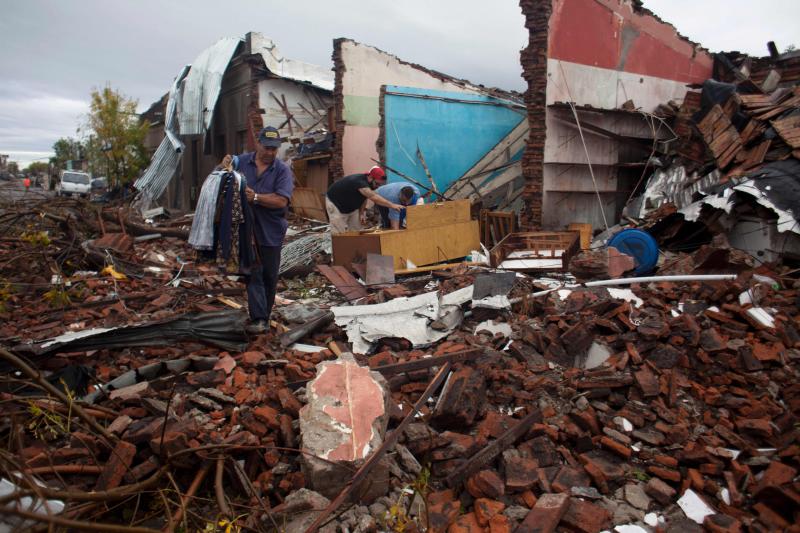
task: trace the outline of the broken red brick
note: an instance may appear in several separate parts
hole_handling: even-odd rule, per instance
[[[785,464],[778,461],[772,461],[764,472],[760,480],[757,485],[755,492],[757,493],[769,486],[780,486],[790,482],[797,476],[797,470]]]
[[[769,345],[758,342],[751,343],[752,355],[759,361],[763,363],[766,362],[773,362],[780,363],[782,360],[782,355],[785,349],[781,343],[770,343]]]
[[[495,411],[489,410],[484,419],[479,423],[477,433],[485,437],[498,438],[510,428],[515,422],[513,418],[509,416],[501,414]]]
[[[264,353],[256,351],[249,351],[243,353],[241,357],[241,361],[243,365],[250,366],[255,366],[267,359]]]
[[[705,482],[702,474],[698,470],[690,467],[687,471],[687,478],[689,482],[691,487],[698,492],[702,492],[705,486]]]
[[[602,452],[592,451],[580,455],[579,459],[586,469],[589,474],[594,478],[594,476],[587,466],[592,465],[597,471],[601,472],[604,479],[608,481],[618,481],[625,477],[625,471],[620,465],[617,459],[610,455]]]
[[[538,499],[535,495],[531,490],[526,490],[519,495],[519,498],[524,502],[524,506],[528,507],[530,509],[534,507]]]
[[[268,406],[263,405],[253,409],[252,412],[255,417],[273,429],[280,429],[280,413],[276,410]]]
[[[720,513],[716,513],[705,517],[703,524],[704,528],[710,533],[742,533],[742,525],[740,521],[728,515]]]
[[[149,442],[150,447],[154,454],[165,457],[168,457],[178,452],[187,448],[189,440],[184,432],[180,431],[173,431],[169,430],[159,435],[154,436]]]
[[[119,441],[112,451],[100,476],[95,486],[95,491],[104,491],[118,487],[129,470],[137,450],[135,445],[123,441]]]
[[[677,491],[658,478],[654,477],[649,480],[645,486],[645,493],[663,505],[669,505],[674,499],[677,493]]]
[[[632,449],[619,442],[606,436],[602,436],[600,440],[602,446],[622,457],[628,459],[632,454]]]
[[[515,533],[554,533],[558,524],[567,511],[570,504],[570,497],[565,494],[555,494],[547,493],[540,496],[535,505],[515,531]]]
[[[673,457],[665,455],[657,455],[653,457],[654,461],[666,467],[671,468],[678,468],[678,460]]]
[[[278,390],[278,397],[282,407],[289,414],[295,417],[297,417],[302,406],[302,404],[293,394],[290,389],[284,387]]]
[[[582,533],[596,533],[605,529],[611,525],[611,514],[605,509],[597,505],[575,497],[570,498],[568,509],[562,519],[562,523],[571,530]]]
[[[473,513],[469,513],[459,516],[454,523],[449,526],[448,533],[483,533],[484,530],[478,522],[474,512]]]
[[[489,523],[489,533],[511,533],[511,526],[510,522],[508,518],[502,514],[497,515],[493,516]]]
[[[505,486],[510,492],[523,491],[532,487],[537,483],[538,479],[537,470],[539,466],[535,460],[518,457],[514,457],[505,460],[505,475],[506,479]]]
[[[505,491],[503,482],[496,472],[489,470],[482,470],[469,478],[467,482],[467,488],[471,495],[476,498],[480,498],[497,499],[504,495]]]
[[[758,513],[759,519],[761,521],[767,526],[776,530],[782,531],[791,524],[780,514],[762,502],[760,502],[753,505],[752,509]]]
[[[454,498],[452,491],[448,490],[437,493],[433,493],[428,496],[428,517],[431,533],[441,533],[446,532],[449,526],[457,519],[460,509],[460,502]]]
[[[484,527],[488,526],[491,519],[496,515],[500,514],[505,508],[505,504],[499,501],[481,498],[475,500],[474,505],[474,510],[476,518],[479,524]]]
[[[600,491],[605,494],[609,492],[608,481],[606,477],[603,473],[598,466],[590,462],[583,465],[587,473],[592,479],[594,483]]]
[[[374,368],[385,365],[394,364],[396,361],[392,354],[388,351],[384,351],[376,354],[368,358],[368,365],[372,368]]]
[[[448,379],[444,388],[441,393],[437,406],[430,421],[432,425],[438,429],[461,428],[470,426],[484,407],[486,396],[486,382],[482,373],[468,366],[463,366],[452,373]]]
[[[645,397],[651,397],[658,396],[660,389],[657,378],[650,368],[644,365],[641,370],[634,372],[634,377],[642,392]]]
[[[589,476],[585,472],[584,470],[580,470],[567,466],[563,466],[558,472],[558,473],[551,483],[551,489],[556,492],[569,494],[572,487],[588,487],[591,481]]]

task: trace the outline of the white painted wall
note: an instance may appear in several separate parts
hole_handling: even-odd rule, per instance
[[[476,93],[482,92],[478,87],[467,84],[459,84],[447,81],[443,81],[421,70],[403,62],[398,58],[371,46],[351,41],[344,41],[341,45],[342,59],[346,68],[343,79],[343,93],[347,95],[368,96],[379,97],[381,85],[396,85],[457,92]]]
[[[666,103],[670,100],[682,101],[688,89],[685,83],[671,80],[585,65],[549,58],[548,66],[547,104],[572,101],[584,106],[606,109],[618,109],[628,100],[633,100],[635,106],[649,112],[653,111],[659,104]]]

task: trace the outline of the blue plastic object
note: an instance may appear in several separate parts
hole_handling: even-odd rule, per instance
[[[657,263],[659,251],[658,246],[654,238],[646,232],[638,229],[625,229],[613,236],[608,242],[608,246],[612,246],[621,252],[633,257],[636,265],[634,272],[637,275],[644,275],[649,273],[653,270]]]

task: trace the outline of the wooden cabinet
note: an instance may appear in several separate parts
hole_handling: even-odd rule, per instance
[[[417,267],[434,264],[467,256],[473,250],[479,250],[479,222],[470,219],[470,200],[458,200],[447,202],[407,207],[407,230],[381,230],[343,233],[332,237],[333,251],[333,263],[349,268],[351,263],[365,262],[368,253],[373,253],[393,256],[395,271],[410,268],[409,262]]]

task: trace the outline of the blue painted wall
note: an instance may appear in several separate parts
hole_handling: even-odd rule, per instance
[[[526,119],[524,108],[511,109],[505,102],[488,96],[439,91],[407,87],[387,86],[384,104],[384,132],[386,165],[410,176],[424,185],[430,184],[423,167],[416,155],[418,145],[425,158],[426,163],[440,191],[445,191],[450,184],[461,176],[514,129],[521,121]],[[388,172],[389,182],[405,180],[392,172]],[[520,152],[514,155],[515,161],[522,156]]]

